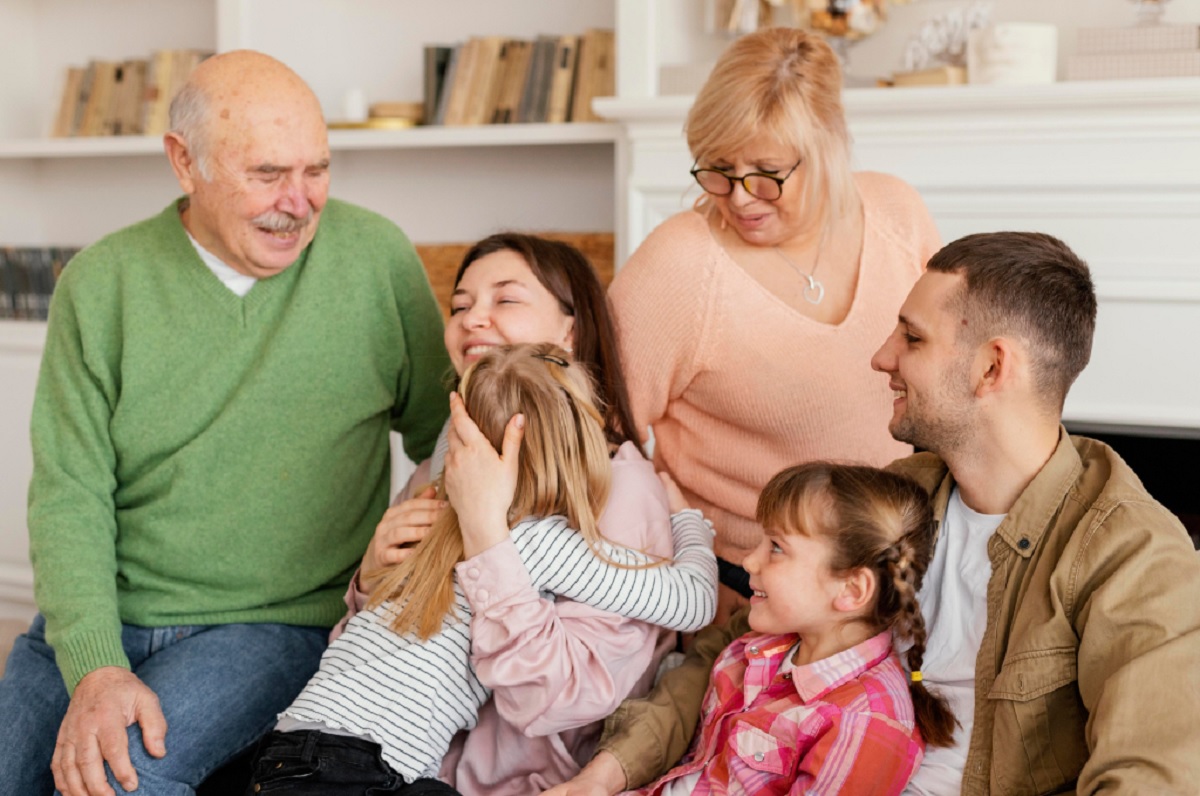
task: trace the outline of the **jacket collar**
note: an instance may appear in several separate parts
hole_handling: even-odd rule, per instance
[[[1037,548],[1068,493],[1081,474],[1083,466],[1077,450],[1065,428],[1060,425],[1059,440],[1051,457],[1021,494],[993,535],[1002,540],[1020,557],[1029,558]],[[933,509],[936,533],[940,533],[954,480],[939,458],[944,474],[932,493]]]

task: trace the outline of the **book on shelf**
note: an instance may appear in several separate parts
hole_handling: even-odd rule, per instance
[[[615,87],[615,39],[612,29],[591,29],[582,34],[540,35],[531,40],[493,36],[474,36],[457,45],[427,45],[424,49],[424,95],[427,123],[455,126],[463,125],[592,121],[599,119],[590,109],[592,98],[613,95]]]
[[[72,135],[76,127],[76,115],[78,102],[87,70],[83,67],[68,67],[59,108],[51,133],[52,137],[66,137]]]
[[[483,80],[484,82],[476,99],[475,110],[472,116],[473,124],[489,124],[496,123],[496,115],[502,99],[501,95],[515,49],[512,45],[513,40],[499,38],[495,54],[488,55],[489,68],[484,71]]]
[[[161,135],[168,130],[170,101],[186,81],[192,71],[209,53],[197,50],[160,50],[145,58],[129,58],[121,61],[93,60],[85,67],[68,66],[58,110],[50,134],[54,137],[130,135]]]
[[[501,55],[506,41],[505,37],[495,36],[478,37],[480,43],[476,51],[470,74],[470,81],[466,88],[466,108],[461,124],[468,125],[482,125],[490,122],[496,99],[496,88],[501,70]]]
[[[48,316],[50,298],[57,280],[67,263],[80,249],[64,247],[0,247],[0,319],[35,320],[45,320]]]
[[[145,82],[148,65],[148,59],[128,59],[120,65],[117,74],[117,87],[114,100],[110,105],[107,127],[111,135],[142,135],[142,102],[145,90]]]
[[[497,99],[490,121],[495,124],[508,124],[517,122],[522,90],[525,84],[530,65],[533,43],[525,40],[513,39],[505,42],[505,51],[502,55],[503,69],[497,93]]]
[[[476,71],[482,45],[480,39],[474,38],[463,43],[458,49],[454,65],[453,80],[447,87],[449,92],[442,117],[441,123],[448,126],[456,126],[465,124],[468,117],[470,96],[473,82],[477,80]]]
[[[884,84],[897,87],[967,84],[967,71],[965,67],[954,65],[941,65],[925,69],[894,73],[890,81]]]
[[[582,35],[579,43],[578,62],[575,74],[570,119],[577,122],[601,120],[592,109],[592,100],[597,97],[613,95],[615,88],[615,33],[608,29],[590,29]]]
[[[579,35],[564,35],[557,38],[553,55],[546,107],[545,122],[559,123],[571,121],[573,80],[578,61]]]
[[[558,37],[542,34],[534,40],[530,66],[522,91],[522,95],[518,106],[517,121],[521,123],[538,123],[547,121],[547,105],[554,61],[554,51]]]
[[[87,100],[80,120],[74,135],[87,137],[106,135],[105,127],[110,99],[113,95],[118,64],[111,61],[93,61],[89,69],[90,84]]]
[[[432,124],[444,125],[453,90],[453,86],[457,79],[458,66],[462,56],[463,45],[453,45],[450,50],[445,72],[439,90],[435,115],[429,119]]]
[[[169,95],[171,88],[171,72],[173,65],[172,51],[167,50],[158,50],[151,54],[143,96],[142,127],[146,135],[161,135],[166,132],[168,124]]]
[[[423,68],[423,97],[424,113],[423,117],[426,123],[431,124],[435,122],[437,115],[439,101],[453,50],[453,46],[441,45],[426,45],[423,51],[424,55]]]

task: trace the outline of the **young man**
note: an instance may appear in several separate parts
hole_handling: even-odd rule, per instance
[[[440,315],[415,250],[394,223],[328,197],[330,155],[320,106],[308,86],[282,63],[245,50],[216,56],[200,65],[172,105],[172,131],[164,137],[167,156],[186,196],[152,218],[114,234],[77,255],[55,292],[32,422],[34,460],[28,520],[40,617],[14,647],[0,691],[0,794],[92,796],[137,789],[140,794],[190,793],[201,779],[261,735],[316,670],[328,630],[345,611],[341,596],[387,503],[390,429],[401,432],[410,458],[427,457],[447,414]]]
[[[1104,444],[1067,434],[1060,423],[1065,394],[1089,358],[1097,305],[1088,269],[1060,240],[1037,233],[997,233],[966,236],[937,252],[901,309],[898,326],[871,360],[897,394],[889,428],[894,436],[928,451],[892,465],[925,485],[933,498],[939,538],[920,596],[930,635],[922,670],[925,680],[951,699],[962,726],[951,749],[931,749],[906,792],[916,794],[1052,793],[1065,791],[1188,792],[1200,781],[1200,609],[1200,560],[1180,522],[1149,496],[1125,463]],[[576,779],[549,794],[598,794],[641,785],[673,765],[693,733],[712,655],[746,627],[736,621],[702,635],[686,665],[668,675],[647,701],[627,701],[611,719],[601,752]]]

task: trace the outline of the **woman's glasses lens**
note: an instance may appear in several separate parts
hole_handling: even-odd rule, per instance
[[[732,193],[736,179],[716,170],[706,169],[699,169],[694,172],[695,178],[702,189],[711,194],[722,196]],[[770,201],[778,199],[781,194],[781,185],[774,179],[766,175],[750,174],[741,178],[744,188],[752,195],[758,198]]]

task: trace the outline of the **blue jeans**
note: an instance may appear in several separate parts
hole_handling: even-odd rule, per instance
[[[205,777],[275,726],[276,715],[288,706],[317,668],[326,645],[327,629],[273,624],[234,624],[151,628],[123,625],[122,642],[134,673],[157,694],[168,725],[165,758],[157,759],[146,753],[138,724],[129,727],[129,752],[140,781],[136,796],[190,796]],[[44,796],[55,791],[50,766],[58,730],[70,701],[52,650],[44,638],[45,621],[39,614],[26,634],[16,639],[0,684],[0,796]],[[118,795],[127,793],[110,775],[109,782]]]

